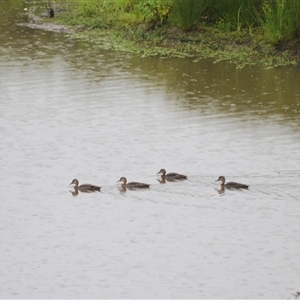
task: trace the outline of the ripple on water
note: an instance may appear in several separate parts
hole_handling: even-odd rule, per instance
[[[87,43],[69,40],[57,34],[35,32],[28,29],[20,29],[1,45],[0,67],[1,103],[0,131],[3,140],[0,147],[1,171],[0,210],[2,243],[0,253],[5,259],[0,274],[1,296],[23,295],[29,298],[44,295],[71,297],[97,297],[100,292],[103,297],[191,298],[224,297],[229,298],[288,297],[296,288],[300,274],[294,263],[299,260],[299,208],[297,180],[299,173],[299,117],[290,111],[296,108],[295,102],[279,104],[280,94],[272,90],[271,78],[278,75],[278,89],[288,81],[289,87],[286,98],[300,94],[294,80],[295,71],[257,71],[254,77],[249,76],[254,70],[233,70],[227,65],[178,59],[140,58],[115,52],[103,51]],[[69,184],[73,178],[101,186],[101,193],[71,195]],[[131,181],[151,183],[150,190],[121,192],[115,182],[123,175]],[[189,175],[187,181],[160,183],[156,173],[160,168]],[[250,184],[249,191],[226,190],[222,193],[216,180],[221,174],[228,180]]]

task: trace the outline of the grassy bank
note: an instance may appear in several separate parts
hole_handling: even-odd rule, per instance
[[[202,0],[121,0],[117,1],[99,0],[61,0],[51,4],[55,11],[55,22],[73,27],[76,31],[75,37],[91,40],[105,48],[139,53],[143,56],[159,55],[164,56],[194,57],[195,61],[202,58],[211,57],[216,61],[227,60],[236,64],[239,69],[248,64],[261,63],[267,67],[281,66],[300,63],[300,0]],[[64,12],[57,8],[65,8]]]

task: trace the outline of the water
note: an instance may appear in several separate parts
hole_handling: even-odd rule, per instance
[[[299,66],[267,70],[254,65],[238,71],[228,63],[213,64],[208,59],[196,63],[189,59],[143,58],[130,54],[102,50],[90,43],[73,40],[65,35],[19,27],[15,23],[26,3],[13,2],[4,9],[0,34],[0,134],[1,186],[0,193],[1,243],[0,298],[288,298],[300,288],[299,184],[300,148],[300,109]],[[102,186],[101,192],[73,196],[69,184],[73,178]],[[121,192],[116,182],[122,176],[152,185],[149,190]],[[162,168],[188,175],[188,181],[160,184],[156,173]],[[249,184],[251,188],[242,191],[226,190],[222,193],[216,179],[223,174],[227,179]]]

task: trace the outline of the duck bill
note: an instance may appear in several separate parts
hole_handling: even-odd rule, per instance
[[[214,182],[216,182],[221,181],[219,179]]]

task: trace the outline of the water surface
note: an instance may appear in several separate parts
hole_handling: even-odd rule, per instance
[[[239,71],[229,63],[214,64],[208,60],[177,59],[143,58],[130,54],[103,50],[90,43],[74,40],[65,35],[16,26],[23,8],[31,3],[11,2],[2,13],[0,36],[0,135],[1,185],[0,194],[1,242],[0,297],[6,298],[286,298],[300,288],[299,184],[300,149],[300,107],[299,66],[266,70],[254,65]],[[73,178],[102,186],[101,193],[72,195],[69,184]],[[121,177],[152,184],[149,190],[121,192],[115,182]],[[188,175],[188,181],[159,183],[156,173],[162,168]],[[215,180],[223,174],[227,179],[249,184],[249,191],[221,190]]]

